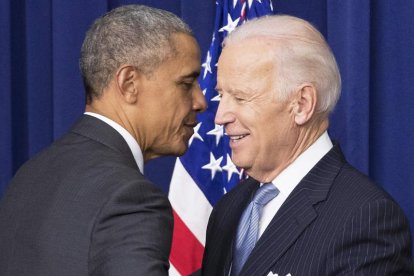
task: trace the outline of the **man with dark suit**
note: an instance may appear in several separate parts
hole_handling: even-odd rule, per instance
[[[206,245],[202,270],[202,275],[293,275],[414,275],[414,270],[411,260],[411,240],[408,222],[400,207],[381,189],[369,179],[346,162],[338,144],[333,144],[327,134],[328,116],[334,107],[340,94],[340,75],[334,56],[322,35],[306,21],[290,16],[272,16],[248,22],[232,32],[226,40],[218,64],[217,90],[221,97],[216,117],[216,124],[223,125],[230,140],[233,162],[250,177],[222,198],[214,208],[208,224]]]
[[[181,155],[186,151],[188,141],[196,124],[196,113],[206,109],[206,103],[197,81],[200,68],[200,51],[189,27],[174,15],[168,12],[143,6],[132,5],[118,8],[98,19],[90,28],[82,45],[80,65],[86,90],[86,111],[67,134],[22,166],[11,182],[8,190],[0,205],[0,276],[37,275],[114,275],[118,276],[139,275],[168,275],[168,258],[171,245],[173,220],[171,207],[165,195],[143,176],[143,162],[161,155]]]

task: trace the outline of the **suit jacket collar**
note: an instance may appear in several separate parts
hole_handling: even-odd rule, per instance
[[[345,161],[341,151],[339,145],[335,145],[301,181],[281,207],[259,240],[245,264],[240,275],[267,275],[273,265],[299,237],[304,230],[317,218],[317,213],[314,206],[327,198],[328,193],[335,178]]]
[[[106,123],[92,116],[86,115],[82,115],[78,120],[73,126],[70,131],[70,132],[78,134],[86,137],[104,145],[121,154],[125,158],[126,164],[138,170],[138,167],[136,163],[132,153],[127,143],[123,137],[116,130]]]

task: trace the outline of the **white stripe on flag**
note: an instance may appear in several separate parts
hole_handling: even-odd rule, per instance
[[[171,262],[170,262],[169,275],[170,276],[181,276],[181,275],[175,268],[172,264]]]
[[[208,219],[212,210],[212,207],[202,191],[199,188],[182,164],[178,157],[177,157],[172,177],[169,192],[169,197],[172,207],[175,211],[198,240],[203,246],[205,245],[207,224],[208,224]]]

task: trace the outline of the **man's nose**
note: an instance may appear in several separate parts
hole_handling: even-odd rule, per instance
[[[196,87],[194,92],[193,90],[193,104],[192,108],[197,112],[203,112],[207,109],[207,105],[205,97],[203,94],[199,85],[197,81]]]
[[[225,125],[225,124],[233,122],[235,119],[234,113],[232,112],[230,99],[226,95],[222,95],[220,102],[218,106],[215,118],[215,124],[220,125]]]

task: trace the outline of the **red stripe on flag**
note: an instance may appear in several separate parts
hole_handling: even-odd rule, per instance
[[[201,266],[204,249],[203,245],[200,243],[190,230],[181,219],[177,213],[173,210],[174,220],[174,226],[172,246],[170,257],[170,261],[181,275],[188,275],[199,269]]]

